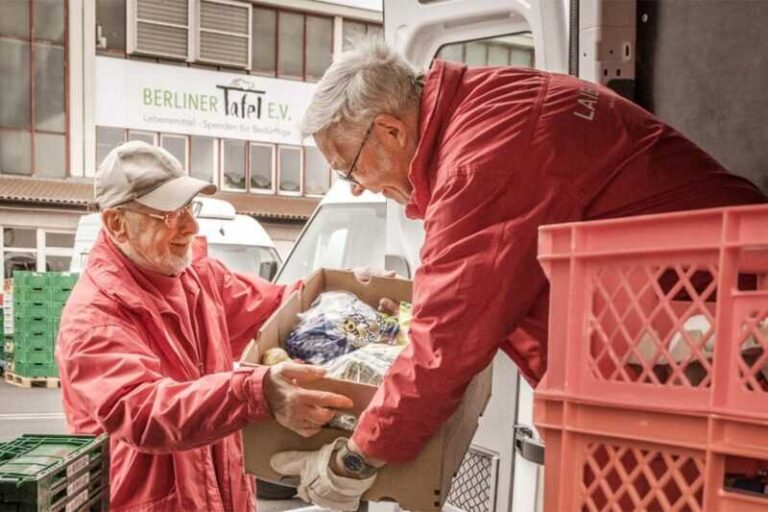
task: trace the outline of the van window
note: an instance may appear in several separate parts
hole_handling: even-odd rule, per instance
[[[279,257],[275,249],[265,247],[228,244],[226,245],[212,244],[208,246],[208,256],[212,258],[220,260],[228,269],[238,272],[256,274],[265,279],[271,280],[280,261]]]
[[[438,50],[436,58],[448,61],[465,63],[469,66],[508,66],[535,67],[533,36],[529,31],[522,33],[492,37],[478,40],[457,42],[444,45]]]
[[[297,242],[277,278],[277,283],[289,283],[305,278],[315,270],[322,267],[327,268],[348,269],[364,266],[384,267],[386,206],[384,202],[378,203],[344,204],[325,204],[320,207]]]

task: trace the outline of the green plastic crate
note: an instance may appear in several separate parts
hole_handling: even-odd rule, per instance
[[[37,302],[22,302],[14,304],[14,320],[21,318],[47,318],[50,314],[51,309],[49,301],[39,301]]]
[[[39,332],[31,330],[17,330],[14,335],[15,347],[39,348],[52,347],[55,343],[56,337],[51,328],[44,332]]]
[[[26,364],[31,363],[38,363],[50,365],[55,364],[54,353],[54,349],[52,346],[49,348],[36,348],[30,349],[19,347],[18,351],[14,352],[13,359],[14,357],[14,362]]]
[[[48,272],[48,282],[51,289],[56,290],[67,290],[71,291],[73,289],[79,278],[79,273],[61,272]]]
[[[54,332],[54,324],[51,315],[45,315],[43,316],[36,316],[24,317],[20,316],[14,318],[14,334],[25,332],[29,332],[39,334]]]
[[[52,301],[52,291],[46,288],[47,289],[20,288],[22,289],[15,288],[14,291],[14,305],[17,306],[20,304],[29,302],[36,303],[44,303]]]
[[[50,302],[48,306],[49,315],[52,319],[56,319],[60,318],[66,302]]]
[[[18,289],[26,289],[30,288],[43,289],[47,288],[49,283],[49,278],[46,272],[19,271],[13,271],[13,280],[14,292]]]
[[[19,376],[32,378],[41,377],[53,377],[58,378],[59,376],[58,366],[55,362],[47,363],[26,363],[18,361],[14,358],[14,368],[13,373]]]
[[[50,290],[50,301],[56,303],[65,304],[69,297],[72,291],[71,289],[55,290]]]
[[[13,341],[14,350],[33,350],[42,349],[53,350],[57,341],[50,337],[29,337],[21,336]]]
[[[0,447],[0,510],[4,509],[35,512],[65,510],[69,504],[71,509],[84,510],[80,506],[92,501],[94,496],[101,496],[104,489],[108,489],[109,479],[109,451],[107,437],[48,435],[24,435]]]
[[[93,468],[93,473],[86,476],[81,474],[81,478],[91,479],[86,481],[80,480],[73,483],[46,496],[42,496],[44,501],[40,505],[40,499],[36,502],[25,501],[7,502],[0,502],[0,512],[95,512],[108,511],[108,501],[104,500],[104,494],[109,492],[109,483],[104,477],[100,477],[99,468]]]

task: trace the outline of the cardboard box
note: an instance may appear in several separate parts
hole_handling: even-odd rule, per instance
[[[414,462],[403,465],[387,466],[380,471],[376,483],[362,498],[371,501],[396,501],[404,509],[414,511],[439,511],[448,495],[453,477],[460,466],[478,425],[478,420],[489,400],[491,389],[491,365],[472,381],[459,408],[431,439]],[[323,269],[316,272],[307,280],[303,291],[293,293],[263,326],[258,337],[245,351],[242,358],[244,363],[258,364],[260,352],[281,345],[298,321],[297,314],[308,309],[317,296],[324,291],[343,290],[352,292],[371,306],[376,307],[380,298],[385,297],[397,300],[411,300],[411,281],[375,277],[369,284],[360,284],[351,272]],[[273,420],[249,424],[243,430],[246,472],[266,481],[287,483],[285,478],[273,471],[269,463],[271,456],[285,450],[315,450],[341,436],[348,437],[349,433],[341,430],[326,428],[312,438],[304,438],[283,427]],[[352,413],[358,414],[368,405],[377,387],[332,379],[325,379],[316,387],[335,391],[349,396],[356,403]]]

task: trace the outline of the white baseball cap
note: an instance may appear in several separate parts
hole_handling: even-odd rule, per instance
[[[131,141],[114,148],[105,158],[99,167],[94,182],[95,199],[100,210],[115,207],[131,201],[135,201],[150,208],[161,211],[174,211],[186,205],[201,193],[209,195],[217,191],[216,185],[188,176],[177,159],[165,149],[151,145],[141,141]]]

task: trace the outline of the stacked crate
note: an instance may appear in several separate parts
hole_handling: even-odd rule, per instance
[[[55,345],[61,312],[68,297],[77,280],[78,274],[59,272],[34,272],[18,271],[14,273],[13,294],[13,359],[10,368],[13,374],[19,377],[38,378],[58,377],[58,369],[54,357]]]
[[[5,346],[4,323],[4,313],[0,314],[0,360],[6,360],[5,353]],[[0,309],[3,309],[3,313],[5,308],[2,308],[2,302],[0,300]],[[0,294],[0,298],[2,298],[2,294]]]
[[[539,232],[539,259],[550,281],[549,361],[546,375],[536,388],[534,420],[545,442],[544,511],[768,512],[768,228],[768,205],[756,205],[542,227]]]
[[[12,285],[12,279],[5,279],[3,282],[3,294],[2,328],[0,330],[3,346],[3,358],[6,364],[4,368],[8,369],[8,363],[12,361],[12,351],[13,347],[12,340],[13,318]]]
[[[109,444],[106,435],[98,436],[38,435],[26,434],[16,439],[0,445],[0,512],[49,512],[103,511],[109,509]]]

